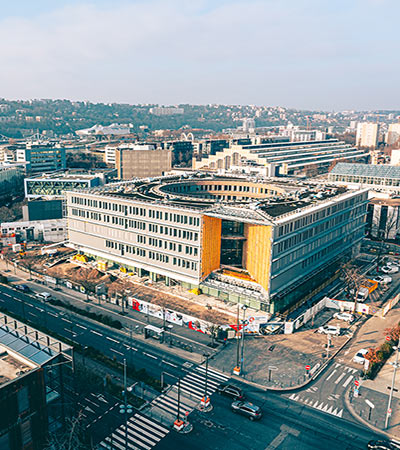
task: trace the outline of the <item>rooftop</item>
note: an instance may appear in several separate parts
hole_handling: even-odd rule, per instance
[[[13,380],[37,367],[36,365],[30,365],[25,361],[14,356],[9,353],[6,348],[0,345],[0,386],[5,383],[9,381]]]
[[[383,178],[389,178],[400,179],[400,166],[388,165],[381,164],[379,165],[375,165],[356,163],[338,163],[332,170],[329,175],[350,175],[363,176]]]

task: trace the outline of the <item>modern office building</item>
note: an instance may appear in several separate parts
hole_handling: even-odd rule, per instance
[[[23,167],[19,166],[15,166],[3,165],[0,164],[0,205],[1,205],[10,200],[14,195],[18,195],[22,193],[23,179],[24,175],[24,171]]]
[[[215,170],[222,169],[229,170],[231,166],[238,166],[244,161],[251,161],[256,164],[266,167],[268,176],[288,176],[307,175],[311,169],[319,173],[327,172],[332,162],[338,160],[365,161],[370,154],[366,151],[357,149],[336,139],[302,142],[274,142],[252,145],[232,145],[217,152],[213,155],[205,155],[198,159],[193,158],[193,170]]]
[[[188,289],[199,288],[205,293],[235,302],[241,302],[268,312],[278,311],[301,299],[330,274],[340,258],[353,252],[364,235],[367,191],[349,191],[344,188],[307,184],[291,181],[265,180],[250,182],[244,177],[220,177],[197,173],[181,177],[173,176],[113,184],[80,192],[67,192],[69,245],[89,255],[112,262],[155,280],[180,283]]]
[[[26,164],[26,171],[29,173],[39,173],[57,171],[66,169],[66,157],[65,148],[57,144],[49,142],[29,142],[22,148],[17,148],[16,153],[16,160],[17,162]]]
[[[63,426],[67,407],[64,394],[67,383],[71,380],[73,353],[73,348],[5,314],[0,314],[0,403],[1,407],[0,422],[0,449],[5,450],[40,450],[44,448],[49,434],[53,433]]]
[[[116,167],[119,179],[129,180],[133,178],[150,177],[160,176],[171,170],[172,162],[172,157],[171,150],[158,149],[155,145],[146,144],[144,145],[138,145],[134,148],[118,148],[116,151]]]
[[[374,149],[378,145],[379,131],[379,125],[376,123],[365,122],[361,122],[357,124],[356,141],[356,147],[362,147]]]
[[[370,236],[387,241],[393,241],[400,242],[400,198],[372,198],[368,205],[368,209],[366,227],[367,232]]]

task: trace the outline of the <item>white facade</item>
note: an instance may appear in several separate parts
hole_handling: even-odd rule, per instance
[[[387,145],[392,145],[399,141],[400,139],[400,123],[396,123],[394,124],[390,124],[388,130],[387,136],[386,137],[386,141]]]
[[[376,123],[362,122],[357,124],[356,143],[357,147],[363,147],[376,148],[378,141],[379,129],[379,125]]]
[[[46,242],[59,242],[67,240],[67,219],[55,219],[53,220],[11,222],[5,222],[1,223],[1,234],[4,235],[20,234],[23,240],[31,239]]]

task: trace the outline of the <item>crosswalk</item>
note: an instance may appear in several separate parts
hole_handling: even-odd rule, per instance
[[[205,393],[206,369],[202,366],[197,366],[180,380],[180,392],[179,394],[180,414],[186,412],[188,413],[198,405],[200,400],[204,397]],[[152,413],[158,413],[162,416],[169,418],[177,417],[178,411],[178,381],[165,393],[153,400],[152,405]],[[220,372],[209,368],[207,375],[207,395],[209,396],[216,391],[217,387],[222,383],[227,381],[229,378]]]
[[[166,427],[153,419],[151,419],[140,413],[137,413],[129,419],[125,428],[125,424],[116,429],[112,434],[104,439],[98,446],[99,449],[116,450],[124,450],[128,448],[135,450],[149,450],[159,443],[159,441],[168,434],[170,430]]]
[[[90,393],[86,396],[82,398],[79,402],[80,417],[82,418],[86,428],[88,428],[96,423],[115,408],[118,406],[118,402],[111,398],[101,394]]]
[[[321,402],[321,397],[317,401],[316,396],[320,397],[319,387],[316,384],[300,394],[294,393],[289,396],[289,399],[298,402],[302,403],[308,406],[329,414],[342,418],[343,416],[343,408],[337,407],[336,403],[346,389],[356,378],[357,369],[343,365],[339,363],[334,363],[330,368],[321,381],[323,382],[324,392],[326,392],[326,399]],[[332,392],[333,393],[328,393],[330,387]]]
[[[166,391],[151,402],[148,409],[144,412],[136,413],[128,420],[127,427],[124,424],[119,427],[109,436],[102,441],[98,446],[99,449],[116,450],[124,450],[128,448],[132,450],[149,450],[159,443],[159,441],[169,433],[170,429],[165,423],[172,425],[175,420],[178,416],[178,381]],[[182,419],[187,415],[197,406],[205,394],[206,370],[204,366],[196,366],[189,372],[185,376],[180,379],[179,400],[179,417]],[[207,375],[207,395],[209,396],[216,391],[218,386],[222,383],[227,381],[230,378],[213,369],[208,368]]]

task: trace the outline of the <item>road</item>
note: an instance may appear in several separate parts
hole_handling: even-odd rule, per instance
[[[208,413],[203,413],[196,410],[189,415],[189,420],[194,426],[193,431],[186,435],[170,432],[154,449],[161,450],[186,448],[215,450],[230,449],[272,450],[277,448],[281,450],[288,449],[330,449],[365,449],[368,440],[380,438],[369,430],[351,421],[344,420],[290,400],[277,394],[256,392],[246,390],[247,398],[262,407],[264,415],[259,422],[251,422],[247,418],[233,413],[230,409],[230,400],[215,394],[210,398],[214,409]]]

